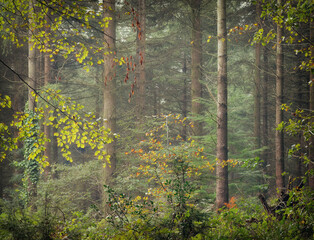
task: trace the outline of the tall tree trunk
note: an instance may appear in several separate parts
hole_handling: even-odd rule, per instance
[[[217,167],[216,172],[217,176],[216,187],[216,206],[218,209],[224,206],[224,203],[228,202],[229,195],[228,190],[228,165],[223,164],[223,162],[228,160],[227,122],[227,42],[226,19],[226,0],[217,0],[217,24],[218,46],[218,87],[217,91],[218,93],[217,98],[218,103],[217,110]]]
[[[187,103],[188,99],[187,92],[187,84],[186,73],[187,71],[186,56],[184,53],[183,66],[182,70],[183,74],[183,83],[182,100],[182,114],[183,118],[186,118],[187,116]],[[187,127],[185,123],[184,124],[182,128],[182,132],[181,135],[183,140],[185,141],[187,138]]]
[[[43,54],[38,50],[40,49],[35,48],[36,52],[35,54],[36,58],[36,68],[35,66],[36,72],[36,85],[37,89],[40,89],[44,84],[44,79],[42,74],[44,73],[44,67]],[[37,30],[36,32],[38,32]]]
[[[29,29],[28,36],[28,83],[29,87],[28,88],[28,110],[32,113],[35,109],[36,104],[35,102],[34,91],[36,88],[36,49],[34,48],[34,44],[32,40],[32,35],[34,34],[31,29]],[[28,203],[34,211],[36,208],[34,198],[36,198],[37,194],[37,183],[32,181],[30,177],[27,174],[28,184],[28,191],[27,189],[28,195]],[[33,12],[34,10],[33,1],[31,0],[29,2],[29,24],[31,27],[33,23],[34,25],[33,16]],[[25,172],[27,175],[26,171],[27,171],[25,168]],[[32,161],[36,161],[34,160],[29,160]]]
[[[28,33],[29,37],[28,44],[28,83],[30,87],[28,89],[28,108],[30,111],[34,111],[35,105],[35,99],[33,95],[32,96],[33,90],[31,90],[36,88],[36,49],[34,48],[34,44],[32,40],[33,31],[30,29]],[[29,25],[31,26],[33,23],[33,18],[32,20],[33,14],[33,9],[34,11],[33,5],[33,1],[31,0],[29,2]]]
[[[191,112],[194,117],[201,113],[201,104],[197,101],[202,95],[202,87],[200,82],[201,78],[202,51],[202,46],[201,23],[201,17],[200,13],[201,9],[201,0],[191,0],[192,18],[192,40],[191,69],[191,97],[192,103]],[[198,136],[202,135],[202,126],[200,121],[194,121],[194,136]]]
[[[283,120],[283,113],[281,109],[281,105],[283,104],[283,47],[282,45],[283,29],[282,25],[278,23],[277,25],[276,56],[276,128]],[[283,173],[284,171],[284,150],[283,131],[276,131],[275,139],[276,153],[275,151],[276,171],[276,187],[281,191],[285,186]],[[281,0],[277,0],[278,7],[282,4]]]
[[[51,64],[48,53],[44,53],[44,85],[48,85],[51,81]],[[50,173],[51,167],[50,168],[51,165],[53,160],[52,155],[51,142],[47,142],[49,141],[45,142],[45,150],[44,155],[47,156],[47,161],[48,161],[50,165],[46,170],[46,175]],[[51,126],[44,125],[44,132],[45,136],[49,139],[51,139]],[[49,11],[46,14],[45,19],[48,25],[49,24],[50,24]],[[45,30],[46,37],[49,37],[50,32],[48,27]],[[46,109],[45,120],[47,120],[49,111],[50,110]],[[46,42],[45,47],[48,48],[48,44]]]
[[[103,118],[105,119],[104,124],[105,127],[111,129],[112,133],[115,133],[116,129],[116,100],[115,93],[116,89],[115,72],[114,60],[115,46],[116,31],[115,10],[115,0],[109,0],[103,2],[104,12],[104,18],[108,18],[112,19],[109,23],[108,27],[104,29],[104,39],[110,53],[105,55],[104,60],[104,66],[103,79],[104,83],[103,94]],[[110,180],[116,167],[116,151],[115,149],[116,145],[115,140],[111,143],[106,145],[106,150],[108,155],[110,155],[110,164],[106,163],[106,167],[104,169],[104,184],[106,185],[110,184]],[[104,202],[105,206],[104,210],[107,215],[109,210],[106,204],[107,196],[104,196]]]
[[[309,186],[311,190],[314,190],[314,176],[311,176],[311,172],[313,171],[314,165],[314,140],[313,133],[310,139],[310,148],[309,161],[310,159],[309,168],[309,175],[310,173],[309,180]],[[312,125],[314,120],[313,118],[314,114],[314,86],[313,69],[310,69],[310,113],[312,117],[310,121],[311,121]],[[314,24],[312,20],[310,23],[310,37],[312,44],[314,41]],[[311,54],[311,58],[313,58],[314,56],[314,50],[313,43],[310,48]]]
[[[136,99],[137,99],[137,114],[138,128],[140,129],[144,121],[145,110],[145,106],[146,102],[145,99],[146,77],[145,62],[145,58],[146,52],[145,54],[146,42],[146,13],[145,0],[138,0],[138,4],[139,24],[137,32],[137,55],[138,59],[137,68],[137,77],[137,87],[138,91]],[[139,137],[141,140],[144,136],[145,135],[141,133]]]
[[[51,133],[52,138],[51,139],[51,158],[53,159],[54,163],[58,163],[59,154],[58,153],[58,143],[57,138],[55,135],[55,134],[58,130],[54,128],[52,128]],[[54,61],[51,65],[50,79],[51,83],[56,83],[56,78],[58,71],[58,66],[57,61]],[[53,115],[56,119],[57,117],[57,112],[55,111],[54,110]],[[58,174],[59,173],[55,172],[53,177],[56,178],[58,178]],[[54,120],[54,124],[56,124],[56,120]]]
[[[269,154],[269,148],[268,150],[269,145],[269,141],[268,116],[268,78],[269,80],[268,73],[269,68],[268,59],[268,49],[266,45],[263,49],[263,72],[262,93],[262,104],[261,108],[262,112],[262,127],[261,131],[262,141],[262,146],[267,149],[262,151],[263,169],[264,173],[268,173],[267,169]]]
[[[55,132],[56,134],[58,130],[54,128],[52,128],[51,131],[51,158],[52,158],[54,163],[58,163],[58,156],[59,158],[58,149],[58,143],[56,135],[55,137]],[[56,172],[55,171],[52,177],[54,178],[58,178],[58,173]],[[54,111],[53,116],[57,118],[57,113],[55,112]],[[54,123],[55,125],[56,123],[56,119]],[[52,79],[54,79],[53,77]]]
[[[261,66],[260,62],[261,56],[261,45],[260,43],[256,43],[255,50],[255,94],[254,115],[254,133],[256,141],[256,148],[260,149],[261,145],[261,70],[260,72]],[[261,10],[260,3],[261,2],[257,1],[256,6],[256,17],[258,24],[259,29],[260,27],[260,18]]]

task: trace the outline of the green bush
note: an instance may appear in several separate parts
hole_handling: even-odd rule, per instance
[[[55,230],[57,222],[56,220],[47,208],[46,204],[41,210],[35,211],[31,207],[25,209],[22,207],[8,202],[2,201],[1,203],[0,226],[0,239],[29,240],[46,240],[53,239],[52,235]]]

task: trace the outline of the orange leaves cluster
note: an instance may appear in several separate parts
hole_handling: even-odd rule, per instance
[[[178,173],[183,171],[187,179],[190,178],[201,175],[201,170],[207,167],[205,163],[206,155],[203,147],[198,147],[194,140],[190,138],[186,141],[177,131],[183,126],[189,126],[190,122],[185,118],[180,115],[162,115],[160,125],[146,133],[146,139],[140,143],[138,149],[132,149],[124,154],[130,157],[136,157],[139,163],[137,168],[132,177],[139,177],[154,183],[154,188],[149,191],[155,197],[169,195],[173,195],[170,182],[175,178]],[[178,170],[181,166],[184,170]]]
[[[233,198],[232,196],[229,202],[230,203],[225,203],[225,206],[229,209],[237,208],[237,206],[235,202],[236,202],[236,197],[233,196]]]
[[[237,34],[241,35],[245,32],[243,31],[248,31],[254,29],[252,28],[256,29],[258,26],[258,24],[256,23],[252,24],[249,25],[247,24],[243,26],[236,26],[230,29],[228,35],[231,35],[233,33],[239,33]]]
[[[125,155],[127,155],[131,153],[135,153],[136,155],[136,153],[140,154],[143,153],[143,149],[135,150],[136,149],[131,149],[131,151],[129,152],[125,152]]]
[[[199,145],[196,141],[191,138],[184,138],[179,134],[181,126],[191,126],[189,121],[179,115],[163,115],[161,119],[156,119],[161,121],[159,125],[145,134],[146,139],[141,141],[138,148],[134,148],[124,154],[128,157],[136,158],[138,162],[138,167],[131,177],[138,178],[142,181],[146,181],[152,184],[146,194],[153,198],[163,206],[167,199],[173,199],[176,195],[175,182],[181,179],[187,182],[195,181],[202,173],[215,170],[217,164],[228,165],[234,167],[240,164],[239,160],[231,159],[221,161],[207,159],[208,155],[203,147]],[[225,207],[230,208],[236,208],[235,198],[231,198],[230,203]],[[186,196],[187,200],[191,196]],[[185,176],[182,178],[180,174]]]

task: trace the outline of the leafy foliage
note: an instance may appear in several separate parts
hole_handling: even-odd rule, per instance
[[[61,149],[62,155],[67,161],[72,162],[70,147],[73,143],[79,148],[85,148],[87,144],[90,148],[95,150],[94,155],[96,157],[100,160],[105,160],[103,164],[109,163],[109,157],[104,149],[105,144],[110,143],[112,139],[110,131],[103,126],[103,120],[100,118],[97,119],[93,113],[87,113],[82,116],[79,111],[83,109],[83,106],[74,102],[69,98],[67,98],[59,94],[59,91],[50,90],[48,89],[39,96],[45,94],[45,98],[41,97],[45,100],[44,106],[35,108],[34,113],[18,113],[14,116],[15,118],[11,125],[17,128],[18,136],[16,137],[9,136],[9,140],[6,141],[12,144],[7,146],[3,143],[4,149],[11,150],[17,147],[16,145],[11,145],[21,141],[27,143],[26,148],[26,155],[28,160],[36,160],[42,168],[49,166],[49,162],[47,160],[47,156],[43,155],[45,148],[45,142],[52,141],[41,130],[36,123],[42,120],[42,125],[51,126],[59,131],[54,134],[57,140],[58,145]],[[38,96],[34,94],[36,98],[38,102]]]
[[[73,41],[73,36],[77,36],[94,27],[90,21],[96,18],[99,18],[99,31],[106,26],[111,19],[105,18],[101,20],[101,12],[84,5],[83,1],[32,1],[24,0],[11,2],[5,0],[1,2],[1,11],[3,14],[0,18],[0,30],[5,31],[1,38],[9,39],[18,46],[22,46],[24,42],[28,41],[32,42],[34,47],[38,48],[42,52],[51,54],[50,57],[53,61],[53,55],[62,54],[66,59],[71,53],[75,53],[76,58],[81,64],[84,59],[91,61],[91,57],[88,58],[89,51],[100,51],[104,48],[89,49],[81,42]],[[71,31],[67,31],[67,25],[72,25]],[[26,33],[29,29],[32,35]]]
[[[307,35],[302,32],[301,28],[307,25],[310,30],[309,23],[314,21],[313,17],[311,13],[314,6],[312,1],[304,0],[299,0],[295,1],[291,0],[285,1],[280,6],[274,1],[269,1],[263,0],[262,3],[263,10],[261,16],[263,19],[270,18],[274,22],[282,27],[286,29],[286,33],[282,40],[283,41],[288,44],[295,44],[295,55],[300,53],[304,55],[306,59],[301,64],[298,68],[309,70],[312,68],[313,62],[313,56],[311,56],[310,51],[311,45],[313,44]],[[255,41],[260,42],[265,45],[271,42],[276,36],[276,32],[274,29],[266,30],[264,28],[260,28],[255,34],[254,39]],[[306,47],[298,47],[301,43]]]
[[[147,108],[144,128],[134,128],[137,119],[133,115],[137,108],[126,101],[128,93],[123,84],[134,76],[130,95],[137,94],[135,62],[130,52],[135,52],[133,29],[126,26],[119,18],[117,39],[119,54],[131,57],[122,59],[116,56],[114,66],[126,63],[127,75],[119,78],[125,69],[117,66],[118,86],[118,129],[123,137],[118,143],[118,170],[114,175],[114,187],[105,187],[111,214],[107,217],[102,215],[101,163],[108,164],[108,157],[104,149],[105,144],[110,143],[116,135],[103,127],[104,119],[96,117],[93,113],[85,113],[82,105],[95,110],[101,105],[100,86],[101,78],[99,73],[103,55],[109,51],[102,41],[103,30],[112,19],[103,19],[101,2],[90,1],[88,6],[85,1],[1,1],[0,27],[3,39],[13,41],[18,47],[29,40],[41,53],[49,54],[51,61],[58,61],[58,55],[67,59],[58,73],[65,76],[56,79],[65,89],[66,95],[78,99],[79,104],[51,89],[43,90],[37,94],[37,107],[34,112],[19,112],[10,126],[0,122],[0,159],[10,159],[6,152],[15,150],[21,141],[24,145],[24,161],[17,164],[27,169],[24,179],[25,189],[30,181],[37,183],[36,209],[26,208],[22,200],[27,197],[19,192],[18,196],[9,196],[17,206],[10,205],[8,200],[1,203],[0,226],[0,239],[257,239],[313,239],[313,194],[305,189],[291,190],[288,203],[277,213],[284,217],[280,220],[265,213],[255,196],[256,192],[266,190],[267,185],[261,184],[261,177],[265,177],[260,169],[262,160],[255,156],[264,149],[255,149],[252,134],[253,124],[250,106],[253,101],[252,68],[253,53],[239,36],[247,37],[258,25],[241,14],[244,8],[254,6],[246,1],[231,1],[229,11],[240,14],[230,14],[228,20],[237,15],[239,21],[229,30],[228,39],[230,45],[228,78],[231,84],[229,91],[229,153],[231,158],[222,164],[231,166],[230,201],[218,214],[212,210],[215,197],[214,172],[216,166],[215,151],[216,118],[215,113],[215,88],[212,79],[216,79],[214,47],[211,43],[204,47],[204,63],[202,67],[208,89],[201,100],[205,111],[194,120],[203,120],[205,137],[188,138],[188,133],[194,130],[188,119],[177,115],[161,115],[162,111],[187,114],[189,107],[189,46],[186,30],[190,18],[184,1],[148,1],[148,24],[154,25],[147,34],[147,72],[151,81],[147,81]],[[303,45],[308,39],[299,30],[303,26],[307,27],[312,19],[310,15],[313,3],[301,1],[286,1],[279,9],[274,1],[265,1],[263,16],[272,18],[273,22],[283,24],[288,31],[284,40],[289,45],[297,43],[295,53],[304,53],[309,67],[311,63],[307,46]],[[310,161],[307,150],[313,132],[312,115],[304,110],[296,110],[289,121],[278,126],[291,135],[302,134],[306,144],[296,142],[289,153],[301,158],[307,165]],[[53,127],[59,151],[66,162],[59,164],[50,164],[56,159],[48,159],[44,154],[47,142],[52,141],[52,136],[44,136],[42,125]],[[266,45],[276,37],[275,31],[263,29],[255,34],[256,39]],[[208,42],[216,42],[214,19],[207,18],[204,27]],[[39,179],[39,171],[49,166],[56,177],[46,176],[44,182]],[[11,108],[11,99],[7,96],[0,96],[0,110]],[[138,29],[136,10],[132,9],[125,17],[131,16]],[[89,73],[72,67],[93,66],[93,71]],[[137,145],[135,139],[143,132],[147,132],[146,138]],[[213,3],[203,2],[207,12],[214,10]],[[116,10],[119,15],[125,10],[119,6]],[[213,100],[207,102],[208,92]],[[154,7],[160,14],[157,20]],[[168,9],[172,10],[171,14],[166,14]],[[45,17],[50,16],[51,24]],[[181,137],[184,128],[188,129]],[[178,96],[184,91],[185,96]],[[248,15],[253,16],[252,11]]]
[[[313,115],[311,111],[307,111],[303,109],[297,109],[293,112],[291,106],[284,104],[282,106],[282,110],[291,112],[292,117],[287,121],[280,124],[277,129],[281,131],[285,131],[288,135],[292,136],[301,135],[303,140],[303,144],[299,143],[292,144],[289,150],[289,156],[295,157],[303,162],[304,165],[308,167],[314,160],[310,159],[308,150],[311,146],[311,138],[313,138],[313,130],[314,128]],[[308,178],[314,175],[313,169],[309,168],[306,172],[303,181],[306,182]]]
[[[55,227],[58,219],[52,214],[50,207],[47,201],[44,201],[40,208],[38,212],[34,213],[31,208],[25,208],[14,201],[10,202],[2,200],[0,204],[1,209],[0,220],[0,235],[1,239],[41,239],[54,239],[51,234],[55,231]]]
[[[11,136],[9,128],[6,124],[2,123],[0,123],[0,143],[1,141],[0,150],[0,161],[1,161],[5,159],[7,155],[6,154],[7,151],[12,151],[15,147],[14,148],[14,143],[11,137],[9,136]],[[5,95],[4,96],[0,95],[0,111],[1,111],[6,108],[11,108],[11,100],[9,96]]]

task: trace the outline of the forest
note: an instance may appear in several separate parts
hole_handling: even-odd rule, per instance
[[[309,0],[53,0],[0,0],[0,240],[104,239],[175,239],[250,239],[254,240],[299,239],[314,239],[314,87],[313,83],[314,63],[314,2]]]

